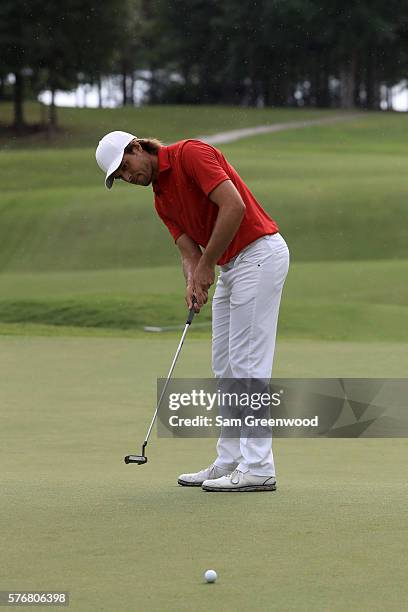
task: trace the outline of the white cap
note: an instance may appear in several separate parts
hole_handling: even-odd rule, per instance
[[[112,175],[117,170],[121,163],[124,154],[124,150],[129,143],[137,137],[129,133],[121,131],[113,131],[104,136],[100,141],[96,150],[96,160],[100,168],[106,173],[105,184],[108,189],[111,188],[114,180]]]

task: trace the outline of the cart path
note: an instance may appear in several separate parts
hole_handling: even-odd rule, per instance
[[[258,134],[277,132],[294,129],[300,129],[312,126],[330,124],[338,122],[352,120],[364,117],[366,113],[357,113],[353,114],[347,114],[318,119],[298,121],[294,122],[279,123],[271,125],[264,125],[222,132],[216,134],[196,137],[198,139],[213,145],[232,142]]]

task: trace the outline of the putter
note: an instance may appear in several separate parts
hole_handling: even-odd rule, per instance
[[[170,379],[176,364],[180,352],[184,342],[185,337],[194,317],[195,311],[194,306],[197,301],[195,297],[192,298],[193,305],[189,312],[189,313],[182,336],[172,363],[164,386],[151,422],[146,435],[142,448],[142,455],[129,455],[124,458],[125,464],[134,463],[141,465],[147,464],[146,449],[151,432],[157,416],[160,405],[166,391]]]

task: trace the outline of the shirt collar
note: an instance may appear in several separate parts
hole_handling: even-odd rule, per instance
[[[166,146],[161,146],[158,150],[158,174],[162,173],[161,172],[171,168],[171,165],[169,160],[168,147]]]

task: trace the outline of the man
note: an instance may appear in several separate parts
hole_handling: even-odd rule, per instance
[[[214,282],[216,265],[221,266],[212,305],[213,322],[212,351],[212,365],[215,376],[220,379],[240,379],[269,380],[271,376],[280,299],[289,264],[289,250],[275,222],[268,216],[235,170],[218,149],[198,140],[188,139],[166,146],[155,139],[140,139],[129,133],[116,131],[108,134],[100,141],[96,151],[97,163],[106,174],[105,183],[110,190],[114,181],[120,179],[135,185],[152,186],[156,211],[168,228],[181,253],[182,265],[186,281],[186,303],[190,309],[196,296],[195,309],[198,313],[207,301],[209,288]],[[181,474],[177,482],[184,486],[200,486],[207,491],[272,491],[277,489],[271,437],[229,437],[221,435],[217,444],[217,458],[209,467],[196,473]]]

